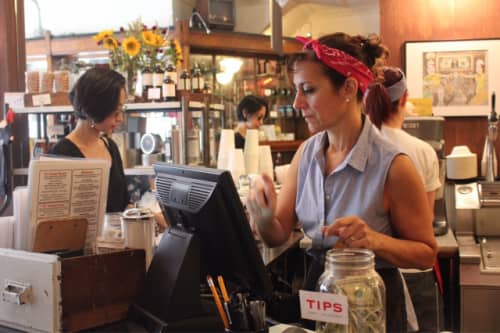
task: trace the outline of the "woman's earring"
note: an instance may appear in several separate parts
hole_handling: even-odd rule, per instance
[[[350,101],[350,98],[346,98],[345,101],[347,103],[351,102]]]
[[[92,119],[90,119],[89,122],[89,124],[91,128],[95,128],[95,121]]]

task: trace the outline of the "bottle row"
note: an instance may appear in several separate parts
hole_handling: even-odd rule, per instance
[[[204,81],[203,76],[199,67],[196,65],[191,74],[185,69],[178,75],[176,68],[170,63],[165,70],[160,67],[156,67],[152,70],[149,68],[145,68],[141,73],[141,86],[140,90],[142,99],[145,101],[170,101],[178,99],[178,91],[187,91],[199,93],[210,93],[210,90],[208,86]]]

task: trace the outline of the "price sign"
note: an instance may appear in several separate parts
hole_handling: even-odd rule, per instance
[[[50,94],[37,94],[39,95],[34,95],[32,96],[32,100],[33,106],[41,106],[50,105],[51,103],[51,98]]]
[[[300,306],[302,318],[318,321],[347,325],[348,323],[348,304],[347,297],[345,296],[328,293],[324,293],[301,290],[299,290]]]
[[[148,100],[157,100],[161,99],[161,89],[159,88],[149,88],[148,91]]]
[[[20,92],[5,92],[4,95],[4,102],[9,104],[10,107],[14,109],[16,108],[20,108],[24,107],[24,93]]]

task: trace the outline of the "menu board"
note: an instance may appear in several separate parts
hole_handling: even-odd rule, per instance
[[[102,231],[102,222],[104,218],[107,197],[109,173],[111,162],[106,160],[71,158],[44,158],[39,160],[32,160],[30,163],[28,184],[29,192],[29,201],[31,209],[30,216],[30,247],[33,246],[34,233],[39,222],[50,220],[60,220],[72,218],[87,218],[88,226],[86,235],[85,250],[92,251],[95,247],[96,238]]]

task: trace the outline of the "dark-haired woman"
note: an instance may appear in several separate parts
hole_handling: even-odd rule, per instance
[[[317,280],[323,269],[325,252],[335,246],[340,241],[349,247],[370,249],[375,253],[376,269],[384,280],[387,292],[387,332],[405,332],[407,327],[403,283],[397,267],[410,267],[424,269],[432,266],[436,257],[437,245],[433,233],[431,212],[426,201],[425,190],[411,161],[402,151],[383,138],[375,127],[361,111],[363,95],[373,79],[371,69],[383,51],[380,45],[360,37],[352,37],[343,33],[336,33],[318,39],[298,38],[304,45],[304,51],[289,58],[287,68],[296,90],[293,108],[301,110],[312,136],[302,144],[293,158],[286,181],[277,197],[271,177],[262,175],[262,180],[254,183],[246,202],[251,218],[257,227],[261,237],[268,245],[284,244],[296,224],[300,222],[305,232],[312,241],[312,246],[308,252],[312,259],[307,278],[305,289],[315,289]]]
[[[244,148],[247,129],[259,129],[268,113],[268,105],[266,100],[257,96],[248,95],[241,100],[237,108],[237,113],[238,123],[235,132],[235,148],[240,149]]]
[[[117,145],[113,140],[101,134],[104,133],[111,133],[124,121],[123,108],[126,95],[125,90],[125,78],[117,72],[109,69],[93,68],[83,74],[78,80],[70,93],[70,100],[73,106],[77,120],[75,129],[53,147],[49,153],[59,155],[84,158],[104,159],[111,161],[106,212],[121,212],[126,208],[129,202],[129,196],[121,158]]]
[[[430,144],[415,137],[402,130],[405,114],[405,106],[408,94],[404,73],[398,68],[384,67],[380,69],[381,76],[371,84],[365,101],[366,105],[365,110],[371,120],[385,138],[399,146],[408,156],[412,161],[423,182],[431,212],[434,212],[435,192],[441,185],[439,178],[439,166],[436,153]],[[434,285],[441,279],[435,277],[432,269],[424,270],[407,269],[402,271],[406,279],[418,320],[419,330],[423,332],[440,331],[439,322],[435,315],[440,308],[436,308],[436,294]],[[439,266],[435,265],[435,274],[440,277]],[[438,314],[443,316],[442,312]]]

